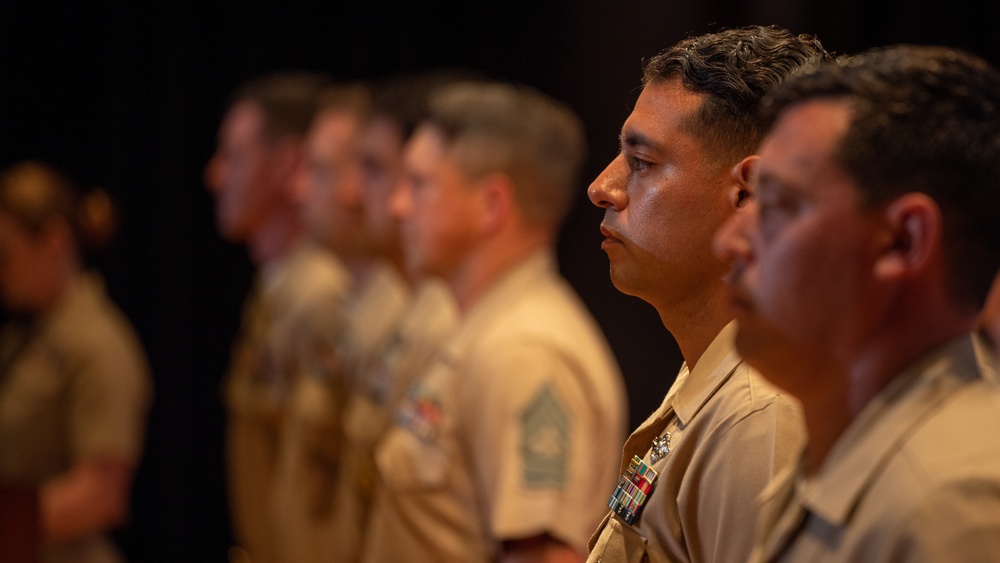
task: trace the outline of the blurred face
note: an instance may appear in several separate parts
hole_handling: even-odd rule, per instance
[[[363,188],[362,192],[365,208],[365,229],[375,250],[381,254],[389,254],[400,245],[399,225],[397,218],[392,215],[389,199],[403,171],[403,140],[401,131],[394,121],[385,117],[374,117],[365,127],[360,140],[361,163],[363,178]]]
[[[359,130],[359,119],[351,113],[337,110],[325,110],[315,118],[307,139],[304,171],[301,177],[300,202],[304,221],[310,233],[314,238],[341,255],[347,255],[358,252],[363,239],[361,189],[362,176],[357,151],[357,137]]]
[[[838,350],[850,349],[870,333],[870,322],[889,299],[875,294],[872,283],[879,239],[877,211],[862,209],[853,179],[833,161],[833,151],[849,125],[849,111],[840,101],[822,100],[795,105],[784,113],[762,144],[756,183],[757,200],[735,214],[717,234],[715,245],[719,256],[731,263],[732,304],[740,326],[736,345],[742,356],[776,384],[799,396],[809,391],[810,382],[794,378],[795,367],[814,362],[838,363],[842,357]]]
[[[5,308],[11,311],[30,312],[36,311],[41,307],[47,287],[52,285],[49,273],[55,270],[52,241],[44,234],[36,237],[31,234],[6,213],[0,213],[0,297]]]
[[[660,309],[697,297],[706,285],[718,282],[725,272],[724,265],[712,255],[711,242],[714,233],[732,211],[729,192],[733,185],[727,166],[713,163],[700,142],[684,126],[700,108],[704,95],[689,91],[677,81],[658,81],[646,85],[621,130],[621,152],[594,181],[588,191],[591,202],[606,210],[600,231],[606,236],[602,246],[609,258],[612,282],[621,292],[640,297]]]
[[[258,106],[251,102],[241,102],[234,105],[225,116],[219,130],[217,150],[205,168],[206,185],[216,198],[216,216],[218,228],[224,237],[235,242],[245,241],[258,230],[281,199],[281,186],[274,180],[272,166],[272,147],[264,135],[264,117]]]
[[[400,218],[407,264],[415,275],[428,275],[451,279],[460,273],[478,239],[477,221],[480,209],[480,193],[473,181],[466,177],[456,159],[453,148],[447,146],[443,137],[435,127],[425,125],[418,129],[406,147],[403,178],[393,195],[392,208],[395,215]]]

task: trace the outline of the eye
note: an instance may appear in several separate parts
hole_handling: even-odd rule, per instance
[[[642,171],[647,169],[651,166],[650,162],[634,156],[626,156],[630,169],[635,172]]]

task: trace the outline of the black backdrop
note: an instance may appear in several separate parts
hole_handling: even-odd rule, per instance
[[[44,6],[38,1],[3,0],[0,9],[0,167],[28,157],[49,160],[86,184],[104,186],[118,199],[125,217],[117,242],[99,261],[111,293],[137,326],[151,359],[157,389],[145,457],[135,483],[132,524],[118,535],[131,560],[140,562],[223,561],[229,540],[222,467],[222,412],[217,389],[252,270],[242,248],[221,242],[214,229],[211,199],[201,185],[202,166],[213,149],[215,131],[228,94],[241,81],[265,71],[292,68],[324,70],[342,79],[374,78],[398,72],[447,66],[479,69],[495,77],[529,83],[573,105],[586,122],[591,154],[575,211],[566,225],[559,247],[561,265],[607,333],[628,381],[633,427],[655,408],[681,362],[676,346],[649,305],[617,293],[609,282],[597,228],[602,213],[585,199],[585,185],[617,151],[617,132],[637,94],[642,59],[687,35],[752,23],[775,24],[818,35],[827,47],[843,54],[893,42],[940,43],[967,48],[1000,65],[1000,2],[985,0],[753,0],[523,1],[446,3],[433,1],[292,3],[224,2],[217,0],[161,2],[65,2],[63,6]]]

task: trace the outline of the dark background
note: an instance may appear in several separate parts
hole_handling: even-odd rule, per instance
[[[602,212],[588,203],[584,187],[617,151],[617,133],[637,95],[642,59],[686,36],[744,24],[779,24],[796,32],[817,34],[828,48],[843,54],[894,42],[949,44],[972,50],[1000,64],[1000,2],[984,0],[820,0],[542,1],[467,2],[461,6],[429,1],[306,4],[241,2],[74,2],[59,6],[4,0],[0,9],[0,167],[25,158],[41,158],[59,166],[86,185],[102,185],[117,198],[125,216],[118,239],[99,262],[112,294],[135,324],[147,348],[155,376],[156,400],[151,416],[146,454],[135,483],[132,524],[118,535],[130,559],[137,562],[224,561],[229,539],[222,465],[222,412],[218,389],[252,269],[243,249],[223,242],[215,233],[211,199],[201,184],[202,167],[214,148],[215,132],[229,92],[246,79],[263,72],[291,68],[322,70],[344,79],[376,78],[397,72],[446,66],[478,69],[498,78],[528,83],[571,104],[585,120],[591,151],[577,206],[564,231],[559,250],[563,271],[579,291],[607,333],[628,381],[633,427],[657,406],[681,362],[676,346],[649,305],[618,293],[609,282],[598,226]]]

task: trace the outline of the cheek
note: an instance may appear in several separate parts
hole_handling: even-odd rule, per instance
[[[675,181],[665,182],[653,189],[636,186],[633,191],[637,196],[630,198],[629,223],[634,241],[668,263],[680,260],[718,264],[711,251],[712,240],[715,233],[730,213],[730,206],[725,199],[723,190],[707,183],[703,180],[696,184],[698,189],[692,189],[693,181],[689,180],[681,183]]]
[[[760,308],[769,314],[773,322],[797,337],[814,338],[828,338],[837,332],[842,320],[849,316],[849,309],[855,301],[864,267],[864,258],[859,249],[846,239],[837,240],[817,232],[807,238],[801,238],[789,244],[776,246],[758,265],[756,273]]]

